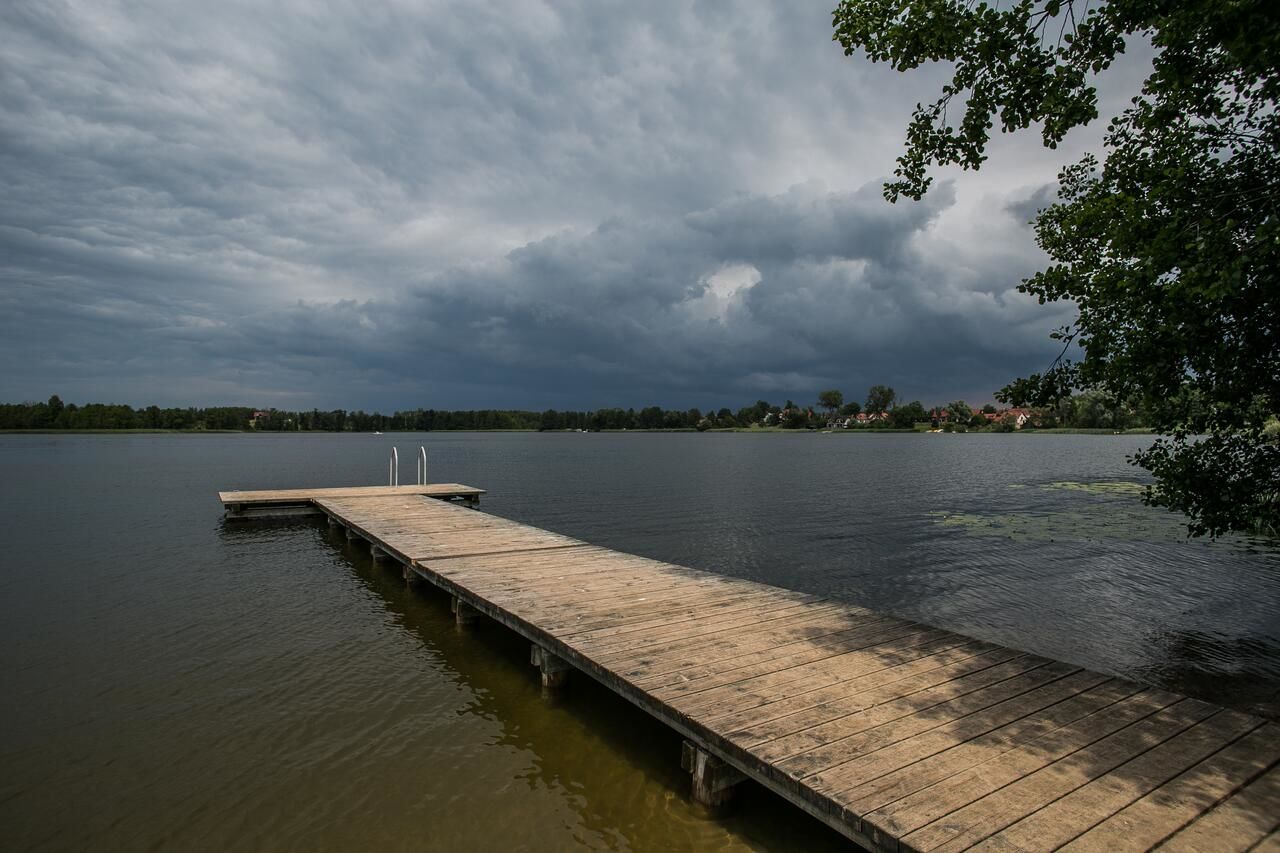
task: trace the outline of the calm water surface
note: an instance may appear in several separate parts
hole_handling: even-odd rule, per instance
[[[408,462],[420,442],[430,449],[431,479],[487,487],[484,510],[626,551],[847,600],[1002,643],[1275,716],[1280,712],[1280,549],[1261,540],[1187,541],[1176,517],[1137,505],[1128,455],[1147,440],[1128,436],[941,435],[435,434],[420,435],[0,436],[0,512],[8,539],[0,581],[0,816],[6,850],[566,850],[840,849],[841,839],[762,790],[749,790],[734,817],[711,821],[687,802],[677,737],[584,678],[556,701],[542,698],[523,643],[491,623],[459,634],[442,595],[407,591],[398,575],[314,522],[224,527],[214,493],[219,489],[378,484],[394,443]]]

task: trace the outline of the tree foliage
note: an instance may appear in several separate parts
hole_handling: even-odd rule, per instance
[[[897,398],[895,390],[887,385],[874,385],[869,389],[864,409],[869,414],[875,414],[889,411],[893,406]]]
[[[970,406],[963,401],[954,401],[947,405],[946,411],[951,421],[958,423],[967,423],[972,416],[973,412]]]
[[[1024,0],[1005,7],[951,0],[844,0],[834,13],[835,40],[904,72],[927,62],[951,62],[955,75],[932,104],[917,106],[888,199],[919,198],[929,189],[931,165],[981,166],[993,126],[1010,133],[1037,124],[1044,144],[1055,148],[1069,130],[1099,117],[1094,81],[1133,40],[1148,39],[1156,51],[1152,71],[1128,107],[1107,125],[1103,156],[1088,155],[1060,173],[1058,201],[1036,215],[1036,237],[1052,264],[1019,286],[1043,302],[1067,301],[1077,306],[1077,320],[1052,335],[1063,343],[1063,353],[1046,372],[1012,382],[996,396],[1014,404],[1050,405],[1077,389],[1089,389],[1142,406],[1161,438],[1133,459],[1157,477],[1145,500],[1185,512],[1193,535],[1273,526],[1280,511],[1280,445],[1264,433],[1265,422],[1280,409],[1280,115],[1280,6],[1268,0],[1116,0],[1094,4],[1059,0]]]
[[[329,431],[340,432],[463,430],[700,429],[743,427],[763,422],[768,414],[782,410],[762,399],[735,414],[725,407],[703,414],[699,409],[667,410],[655,405],[639,409],[606,408],[589,411],[454,410],[416,409],[385,414],[360,410],[294,411],[240,407],[135,408],[122,404],[65,404],[56,394],[47,401],[0,405],[0,430],[172,429],[179,430]],[[801,411],[797,426],[809,426],[808,411]]]
[[[829,415],[840,409],[844,403],[843,393],[839,390],[833,389],[820,392],[818,395],[818,403],[820,407],[827,411]]]
[[[894,407],[890,412],[890,422],[893,427],[901,429],[911,429],[917,423],[929,421],[928,412],[918,400]]]

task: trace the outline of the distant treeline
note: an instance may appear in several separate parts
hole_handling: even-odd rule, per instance
[[[981,414],[960,401],[928,411],[917,401],[901,404],[892,388],[875,385],[868,394],[865,412],[880,414],[860,423],[853,420],[865,407],[856,402],[844,403],[842,393],[834,390],[821,393],[817,405],[798,405],[789,399],[781,407],[762,400],[734,411],[727,408],[670,410],[655,406],[639,409],[606,408],[592,411],[450,410],[417,409],[386,415],[376,412],[333,410],[290,411],[244,407],[135,408],[122,404],[66,404],[56,395],[41,403],[0,404],[0,430],[157,430],[318,431],[346,432],[465,430],[572,430],[719,429],[762,425],[794,429],[819,428],[835,423],[866,429],[909,428],[922,424],[998,428],[1001,424],[988,424]],[[1027,426],[1122,429],[1144,425],[1146,418],[1140,406],[1119,402],[1095,392],[1085,392],[1033,413]]]
[[[256,410],[250,407],[162,408],[155,406],[136,408],[122,404],[66,404],[56,395],[41,403],[0,404],[0,430],[150,430],[356,431],[517,430],[668,429],[747,426],[780,409],[763,401],[734,413],[725,408],[704,415],[699,409],[667,410],[654,406],[638,410],[614,408],[591,411],[447,410],[419,409],[388,414],[341,410],[317,411]]]

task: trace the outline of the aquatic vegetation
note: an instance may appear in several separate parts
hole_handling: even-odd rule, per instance
[[[1132,481],[1104,481],[1090,482],[1060,481],[1044,484],[1040,488],[1085,492],[1097,495],[1113,495],[1140,496],[1145,486],[1140,483]]]
[[[1015,512],[986,514],[982,513],[937,511],[928,513],[941,526],[959,529],[976,536],[989,536],[1016,540],[1045,542],[1075,540],[1182,541],[1185,537],[1185,529],[1173,519],[1147,512],[1116,512],[1114,508],[1098,506],[1053,512]]]
[[[1138,502],[1086,499],[1069,508],[986,513],[970,512],[933,511],[926,513],[937,525],[962,531],[970,535],[1028,542],[1109,541],[1183,543],[1187,541],[1187,529],[1174,514],[1157,511]],[[1230,534],[1220,537],[1221,541],[1243,551],[1273,551],[1280,547],[1280,539],[1272,531],[1260,530],[1250,534]],[[1067,491],[1104,496],[1132,494],[1137,483],[1055,484],[1049,486]]]

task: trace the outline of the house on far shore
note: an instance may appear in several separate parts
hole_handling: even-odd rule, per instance
[[[1016,429],[1021,429],[1031,421],[1035,413],[1029,409],[1016,407],[991,413],[982,413],[988,422],[993,424],[1004,423],[1010,423]]]
[[[890,415],[886,412],[872,413],[864,413],[847,416],[831,416],[826,423],[826,429],[848,429],[888,420]]]
[[[1009,423],[1016,429],[1021,429],[1033,420],[1035,413],[1027,408],[1015,407],[993,412],[983,412],[976,408],[972,410],[974,415],[981,415],[989,424]],[[889,412],[868,413],[863,412],[849,417],[837,416],[829,417],[825,424],[825,429],[846,429],[889,421]],[[950,413],[945,407],[936,407],[929,412],[930,418],[937,424],[946,423],[951,420]],[[768,425],[785,420],[790,410],[784,410],[779,418],[771,413],[765,417],[763,424]],[[811,409],[808,416],[812,417]]]
[[[972,408],[973,414],[982,416],[989,424],[1009,422],[1017,429],[1021,429],[1031,421],[1036,413],[1027,408],[1015,407],[991,412],[984,412],[976,408]],[[951,420],[951,413],[944,407],[936,407],[929,412],[932,420],[939,424],[946,423]]]
[[[1023,428],[1032,417],[1033,413],[1029,409],[1023,408],[1012,408],[1002,412],[997,413],[996,417],[1000,420],[1011,419],[1016,430]]]

